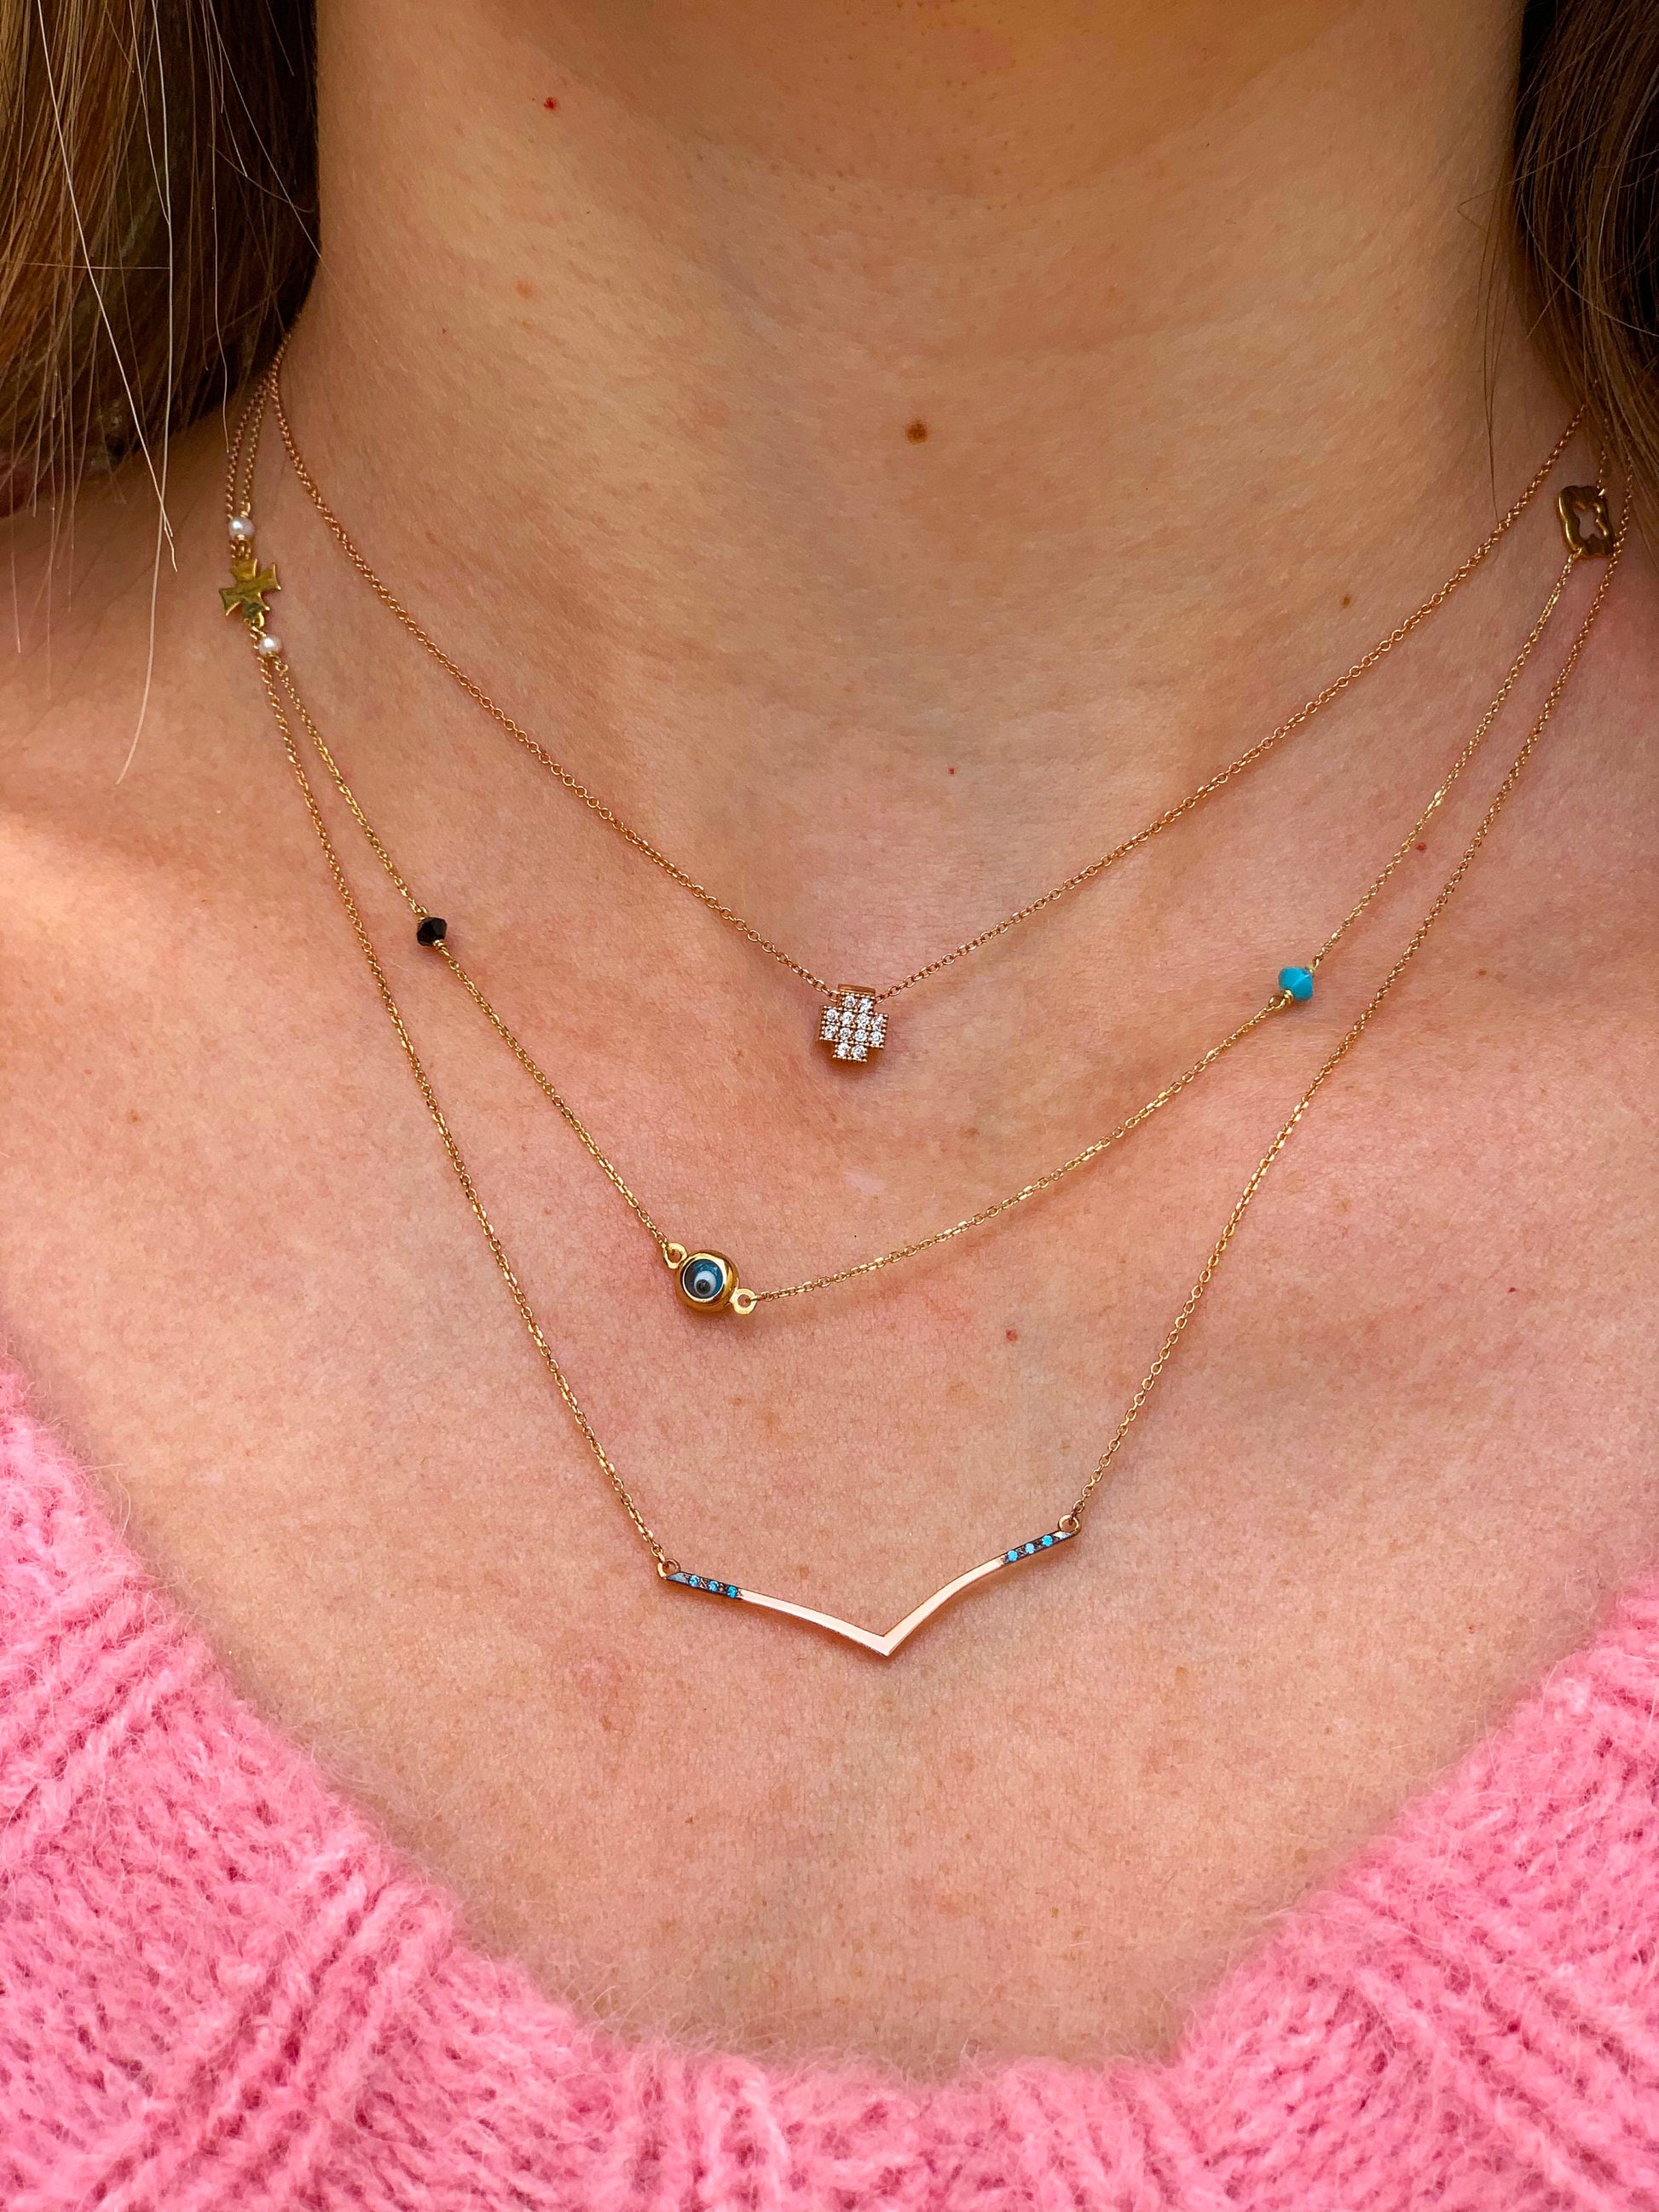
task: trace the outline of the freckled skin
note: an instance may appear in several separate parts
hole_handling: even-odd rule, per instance
[[[943,1613],[892,1667],[703,1595],[664,1590],[529,1352],[345,933],[217,589],[226,579],[216,424],[177,441],[146,721],[154,516],[138,478],[86,501],[55,577],[46,520],[11,532],[21,650],[1,690],[0,1339],[259,1707],[304,1741],[546,1985],[628,2024],[775,2054],[844,2047],[927,2074],[988,2054],[1157,2050],[1232,1958],[1579,1640],[1654,1549],[1651,1171],[1636,1101],[1653,1096],[1655,576],[1638,548],[1538,760],[1422,960],[1278,1164],[1079,1542]],[[1346,665],[1460,560],[1556,433],[1564,405],[1518,356],[1489,441],[1474,223],[1502,158],[1513,10],[1298,5],[611,9],[337,0],[323,27],[325,273],[294,344],[290,391],[307,448],[387,578],[587,780],[777,937],[848,976],[902,970],[1064,875]],[[1112,878],[915,996],[866,1079],[846,1084],[813,1042],[814,1004],[531,769],[388,626],[267,453],[258,510],[295,667],[400,859],[677,1237],[787,1279],[957,1217],[1109,1126],[1222,1030],[1354,897],[1469,729],[1560,558],[1548,514],[1337,713]],[[1318,994],[1062,1194],[904,1274],[744,1322],[690,1313],[592,1165],[439,970],[342,826],[391,974],[530,1295],[645,1510],[693,1565],[878,1626],[1071,1502],[1272,1130],[1448,872],[1470,814],[1460,797]],[[926,458],[896,451],[920,398],[935,432]],[[534,88],[568,82],[558,131]]]

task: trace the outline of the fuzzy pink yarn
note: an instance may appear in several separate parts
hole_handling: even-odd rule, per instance
[[[855,2073],[781,2069],[616,2041],[466,1944],[450,1901],[418,1877],[229,1688],[202,1642],[155,1590],[67,1462],[0,1379],[0,2203],[7,2212],[1659,2212],[1659,1588],[1645,1591],[1316,1904],[1298,1911],[1202,2012],[1172,2063],[1091,2071],[1030,2063],[926,2091]]]

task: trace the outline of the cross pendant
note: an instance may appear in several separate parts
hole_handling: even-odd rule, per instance
[[[838,1061],[864,1062],[884,1046],[887,1024],[887,1016],[878,1008],[873,994],[858,988],[845,988],[823,1008],[818,1039]]]
[[[262,626],[268,611],[266,605],[267,595],[281,587],[275,567],[261,568],[251,544],[234,544],[230,561],[233,585],[219,591],[226,616],[240,615],[256,628]]]

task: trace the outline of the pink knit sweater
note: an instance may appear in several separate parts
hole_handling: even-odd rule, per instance
[[[622,2045],[467,1945],[452,1903],[415,1874],[228,1686],[204,1644],[155,1590],[64,1457],[23,1415],[16,1388],[0,1381],[0,2204],[6,2212],[1538,2212],[1659,2210],[1659,1593],[1648,1590],[1315,1905],[1298,1910],[1201,2013],[1171,2063],[1088,2071],[1034,2062],[925,2091],[866,2073],[772,2070],[746,2061]]]

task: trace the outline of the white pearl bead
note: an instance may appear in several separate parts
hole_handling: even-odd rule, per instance
[[[255,526],[251,517],[240,514],[229,519],[228,533],[232,543],[240,545],[252,544],[255,536]]]
[[[256,640],[256,650],[264,658],[274,660],[281,656],[283,649],[280,641],[274,633],[264,632],[259,634]]]

